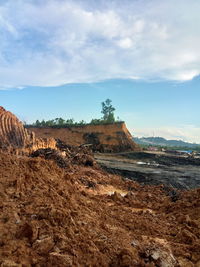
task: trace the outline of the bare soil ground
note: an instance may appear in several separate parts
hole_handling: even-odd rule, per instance
[[[178,192],[165,186],[144,186],[129,180],[123,180],[120,176],[109,174],[97,166],[85,166],[70,163],[65,169],[60,168],[53,160],[10,155],[0,151],[0,265],[6,267],[34,266],[38,267],[49,266],[109,266],[113,267],[144,266],[154,266],[169,267],[173,266],[190,267],[200,267],[200,189]]]

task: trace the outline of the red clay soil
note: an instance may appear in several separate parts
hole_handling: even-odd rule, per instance
[[[65,169],[58,167],[54,161],[37,158],[22,157],[0,153],[0,266],[6,267],[33,266],[109,266],[113,267],[144,266],[154,266],[169,267],[174,266],[189,267],[200,267],[200,189],[177,194],[173,191],[173,195],[165,187],[142,186],[135,183],[107,173],[97,167],[84,166],[72,164]]]

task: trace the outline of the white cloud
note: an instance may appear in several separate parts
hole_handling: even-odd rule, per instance
[[[200,6],[200,1],[175,0],[161,1],[156,0],[146,1],[142,0],[138,1],[128,0],[122,2],[117,0],[113,1],[99,0],[94,2],[90,0],[81,1],[51,0],[46,1],[7,0],[0,4],[0,87],[18,87],[28,85],[35,85],[46,86],[77,82],[89,82],[113,78],[128,78],[139,77],[143,79],[160,79],[184,81],[189,80],[200,74],[200,18],[199,14]]]
[[[184,70],[176,74],[176,78],[177,80],[186,81],[193,79],[195,76],[199,75],[199,70],[190,70],[184,71]]]
[[[122,39],[118,41],[118,45],[122,48],[126,49],[127,48],[131,48],[133,44],[132,40],[129,38],[125,38],[123,39]]]
[[[200,127],[199,127],[192,125],[184,125],[179,127],[169,126],[154,128],[135,128],[133,132],[134,136],[145,137],[153,136],[157,137],[158,136],[163,137],[169,140],[173,139],[186,141],[188,142],[192,142],[200,144]]]

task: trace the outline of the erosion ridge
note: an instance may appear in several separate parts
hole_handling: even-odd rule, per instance
[[[40,138],[47,138],[52,137],[56,139],[59,139],[68,144],[73,146],[77,146],[85,144],[92,144],[93,151],[106,152],[111,152],[134,151],[139,151],[141,147],[134,142],[131,135],[126,126],[124,122],[117,122],[115,123],[107,124],[91,125],[75,126],[55,128],[51,127],[28,127],[31,131],[35,132],[36,136]]]
[[[37,138],[35,137],[35,133],[28,130],[24,128],[23,124],[18,119],[15,115],[10,112],[5,110],[4,108],[0,106],[0,148],[2,149],[19,151],[30,152],[36,150],[40,148],[56,148],[56,143],[55,139],[51,138]]]

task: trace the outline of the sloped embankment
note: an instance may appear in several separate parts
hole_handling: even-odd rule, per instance
[[[117,122],[117,123],[94,125],[88,125],[69,127],[57,127],[59,128],[52,127],[29,127],[29,129],[35,133],[37,138],[48,138],[50,137],[61,140],[67,144],[73,146],[79,146],[85,144],[91,144],[93,151],[106,152],[111,152],[134,151],[139,151],[140,147],[134,141],[124,122]]]
[[[141,186],[134,182],[127,180],[123,181],[120,177],[108,174],[97,167],[88,167],[81,165],[71,164],[65,169],[60,169],[54,161],[38,158],[18,157],[0,152],[0,266],[114,266],[182,266],[186,267],[193,266],[198,267],[200,263],[200,189],[176,194],[175,198],[170,197],[171,189],[157,186]]]

